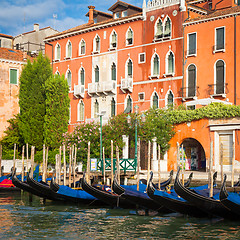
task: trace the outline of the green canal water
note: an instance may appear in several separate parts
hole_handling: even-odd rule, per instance
[[[0,194],[0,239],[100,239],[240,239],[240,222],[234,222],[218,219],[201,219],[186,217],[178,215],[140,216],[133,210],[114,209],[104,208],[96,208],[71,204],[59,203],[48,201],[45,203],[39,197],[33,197],[33,201],[29,202],[28,193]]]

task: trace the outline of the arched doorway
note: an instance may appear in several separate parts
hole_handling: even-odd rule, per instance
[[[206,161],[205,152],[200,142],[193,138],[187,138],[186,140],[185,138],[180,147],[183,149],[183,157],[185,164],[185,169],[188,170],[194,170],[205,171],[206,169]]]

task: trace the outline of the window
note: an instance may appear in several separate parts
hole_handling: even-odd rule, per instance
[[[167,19],[165,23],[164,30],[164,37],[170,37],[171,35],[171,21],[169,17],[167,17]]]
[[[145,63],[145,53],[139,53],[139,63]]]
[[[114,14],[115,18],[116,19],[120,17],[120,12],[117,12]]]
[[[160,66],[159,62],[159,58],[157,54],[155,54],[152,59],[152,76],[158,76],[159,74],[159,64]]]
[[[167,107],[169,108],[173,107],[173,103],[174,97],[172,91],[170,90],[167,96]]]
[[[159,106],[159,99],[157,93],[155,92],[152,99],[152,107],[154,108],[158,108]]]
[[[224,89],[225,91],[225,65],[224,61],[220,60],[219,59],[216,63],[216,74],[215,72],[216,78],[216,83],[215,94],[223,94],[225,93]]]
[[[84,121],[84,104],[82,100],[78,103],[78,121]]]
[[[132,78],[133,72],[133,64],[131,59],[130,58],[127,64],[127,76],[130,78]]]
[[[216,51],[220,50],[224,50],[225,48],[225,28],[223,27],[219,28],[218,27],[215,31],[215,46],[216,44],[215,49]]]
[[[97,34],[94,40],[94,41],[93,45],[95,46],[93,46],[94,52],[100,52],[100,38]]]
[[[111,103],[111,117],[115,116],[116,114],[116,103],[114,99],[115,98],[112,98]]]
[[[56,45],[55,54],[55,60],[60,60],[61,48],[59,44]]]
[[[172,51],[171,50],[167,56],[167,74],[173,74],[175,69],[174,68],[174,55]]]
[[[162,38],[163,36],[163,25],[161,19],[158,19],[155,25],[155,38],[158,39]]]
[[[66,54],[66,58],[71,58],[72,56],[72,45],[70,41],[67,43],[67,49],[65,50],[67,50]]]
[[[17,69],[10,69],[10,84],[15,84],[16,86],[18,82],[17,79]]]
[[[95,83],[98,83],[99,81],[99,68],[97,65],[95,68]]]
[[[126,10],[122,12],[122,17],[126,17],[127,15],[127,10]]]
[[[71,83],[72,75],[70,70],[68,70],[67,75],[67,80],[69,88],[71,89]]]
[[[94,118],[97,118],[98,117],[99,109],[99,104],[97,100],[97,98],[94,103]]]
[[[196,94],[196,69],[195,65],[191,64],[188,68],[188,78],[187,93],[187,97],[194,97]]]
[[[80,73],[80,83],[81,85],[85,85],[85,72],[83,68],[81,68]]]
[[[192,34],[188,34],[188,51],[187,55],[196,55],[196,33],[190,33]]]
[[[114,62],[111,67],[111,80],[117,81],[116,80],[116,65]]]
[[[56,71],[55,75],[61,76],[60,75],[59,71]]]
[[[127,32],[127,36],[126,43],[128,45],[132,45],[133,43],[133,32],[131,28],[129,28]]]
[[[145,95],[142,91],[142,93],[138,93],[138,100],[140,101],[144,101],[145,97]]]
[[[111,44],[110,48],[116,48],[117,46],[117,35],[115,31],[114,31],[111,36]]]
[[[84,55],[86,50],[86,44],[84,40],[81,40],[80,47],[80,55]]]
[[[127,100],[126,109],[125,107],[124,113],[131,113],[132,111],[132,99],[130,95],[128,95]]]
[[[0,38],[0,49],[2,47],[2,43]],[[16,49],[17,49],[17,48],[16,47]]]

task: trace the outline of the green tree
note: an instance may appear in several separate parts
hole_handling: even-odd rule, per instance
[[[20,107],[20,128],[25,142],[35,146],[37,150],[42,148],[43,140],[44,122],[46,110],[46,106],[45,99],[46,99],[45,84],[46,80],[51,77],[52,71],[49,59],[45,57],[40,53],[37,59],[32,63],[29,61],[23,70],[20,79],[19,103]]]
[[[65,133],[68,129],[69,112],[70,100],[68,94],[69,88],[67,81],[64,76],[54,75],[47,80],[45,84],[46,98],[46,112],[44,126],[44,141],[46,145],[53,149],[58,148],[61,144],[63,137],[63,133]]]

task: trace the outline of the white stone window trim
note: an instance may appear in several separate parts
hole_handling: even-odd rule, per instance
[[[150,105],[152,109],[153,107],[153,98],[155,94],[157,95],[158,99],[158,109],[159,107],[159,100],[160,102],[159,93],[158,95],[157,91],[154,90],[150,98]]]
[[[69,91],[73,90],[72,89],[72,73],[70,69],[68,68],[65,74],[65,80],[66,78],[68,82],[68,74],[70,71],[71,75],[71,86],[69,86]]]
[[[61,57],[61,46],[57,41],[57,44],[55,46],[55,53],[54,60],[55,62],[60,61]],[[57,50],[59,45],[60,49],[60,55],[58,59],[57,57]]]
[[[183,98],[185,99],[189,98],[187,97],[188,95],[188,87],[189,83],[188,74],[189,76],[188,71],[190,70],[188,70],[191,65],[194,65],[196,70],[195,77],[195,85],[197,89],[197,66],[193,63],[191,63],[187,66],[186,71],[186,91],[185,95],[187,95]],[[197,95],[196,97],[195,95],[193,99],[197,99]],[[196,92],[196,89],[195,90]]]
[[[214,97],[220,96],[226,98],[226,93],[222,94],[216,94],[216,79],[217,81],[216,72],[216,65],[218,61],[223,61],[224,65],[224,91],[225,93],[226,78],[226,62],[222,59],[217,59],[214,64],[214,94],[210,96],[212,97],[216,96]]]
[[[144,52],[140,53],[138,55],[138,63],[141,64],[146,62],[146,53]],[[141,55],[144,55],[144,61],[140,61]]]
[[[66,53],[65,57],[66,55],[65,60],[67,59],[71,59],[72,57],[72,44],[70,40],[68,40],[66,46],[66,50],[65,55]],[[69,54],[68,49],[69,44],[71,44],[71,49],[70,56],[67,54]]]
[[[19,85],[19,69],[18,68],[10,67],[9,70],[9,84],[17,86]],[[17,83],[16,84],[10,83],[10,74],[11,70],[17,70]]]
[[[134,63],[133,65],[133,61],[129,56],[127,60],[125,63],[125,78],[131,78],[133,79],[133,74],[134,70],[133,72],[134,68],[133,67]],[[132,76],[130,77],[128,75],[128,63],[131,59],[132,65]]]
[[[132,28],[131,27],[130,25],[126,32],[126,46],[132,46],[134,43],[134,32]],[[132,32],[132,42],[133,43],[129,44],[127,38],[128,40],[128,33],[130,29]]]
[[[170,93],[171,92],[173,96],[173,107],[174,105],[174,98],[175,100],[174,94],[172,90],[173,89],[169,89],[166,94],[165,97],[165,108],[168,109],[168,96]]]
[[[117,49],[118,43],[118,36],[117,32],[113,29],[110,35],[109,40],[110,45],[109,46],[109,50],[108,48],[109,51]],[[116,36],[116,45],[114,48],[112,45],[112,37],[115,32]]]
[[[79,101],[77,105],[77,122],[83,122],[85,118],[85,105],[82,99],[80,100]],[[83,119],[80,119],[80,104],[83,104]]]
[[[171,50],[169,50],[166,55],[165,60],[165,74],[163,74],[164,77],[171,76],[175,76],[175,55],[173,51]],[[170,73],[169,71],[168,73],[168,66],[169,62],[168,61],[168,57],[170,54],[171,52],[173,55],[173,63],[174,71]]]
[[[158,78],[160,77],[160,59],[159,55],[155,52],[152,56],[151,61],[151,76],[150,74],[149,79]],[[157,54],[159,61],[159,69],[158,70],[159,74],[155,75],[157,74],[153,74],[154,70],[154,59]]]
[[[86,54],[86,41],[82,38],[80,42],[79,43],[79,56],[87,55]],[[82,53],[81,50],[81,43],[84,42],[85,44],[85,53]]]
[[[92,54],[95,54],[100,53],[101,47],[101,39],[99,35],[97,34],[96,34],[93,41],[93,50]],[[96,40],[98,36],[99,40],[99,49],[97,49],[97,47]]]
[[[226,50],[225,51],[226,39],[226,26],[219,26],[221,27],[216,27],[214,31],[215,31],[215,37],[214,41],[213,54],[220,52],[225,52]],[[224,30],[224,48],[216,50],[218,49],[216,49],[217,45],[217,30],[220,29],[223,28]]]
[[[196,57],[197,55],[197,32],[190,32],[192,33],[188,33],[187,36],[187,50],[186,57]],[[192,54],[189,54],[189,35],[191,35],[192,34],[196,34],[196,43],[195,50],[196,48],[196,53]]]
[[[85,72],[86,74],[84,67],[81,66],[79,69],[78,74],[78,85],[85,86],[85,74],[86,76]],[[84,70],[84,85],[81,84],[81,71]]]

